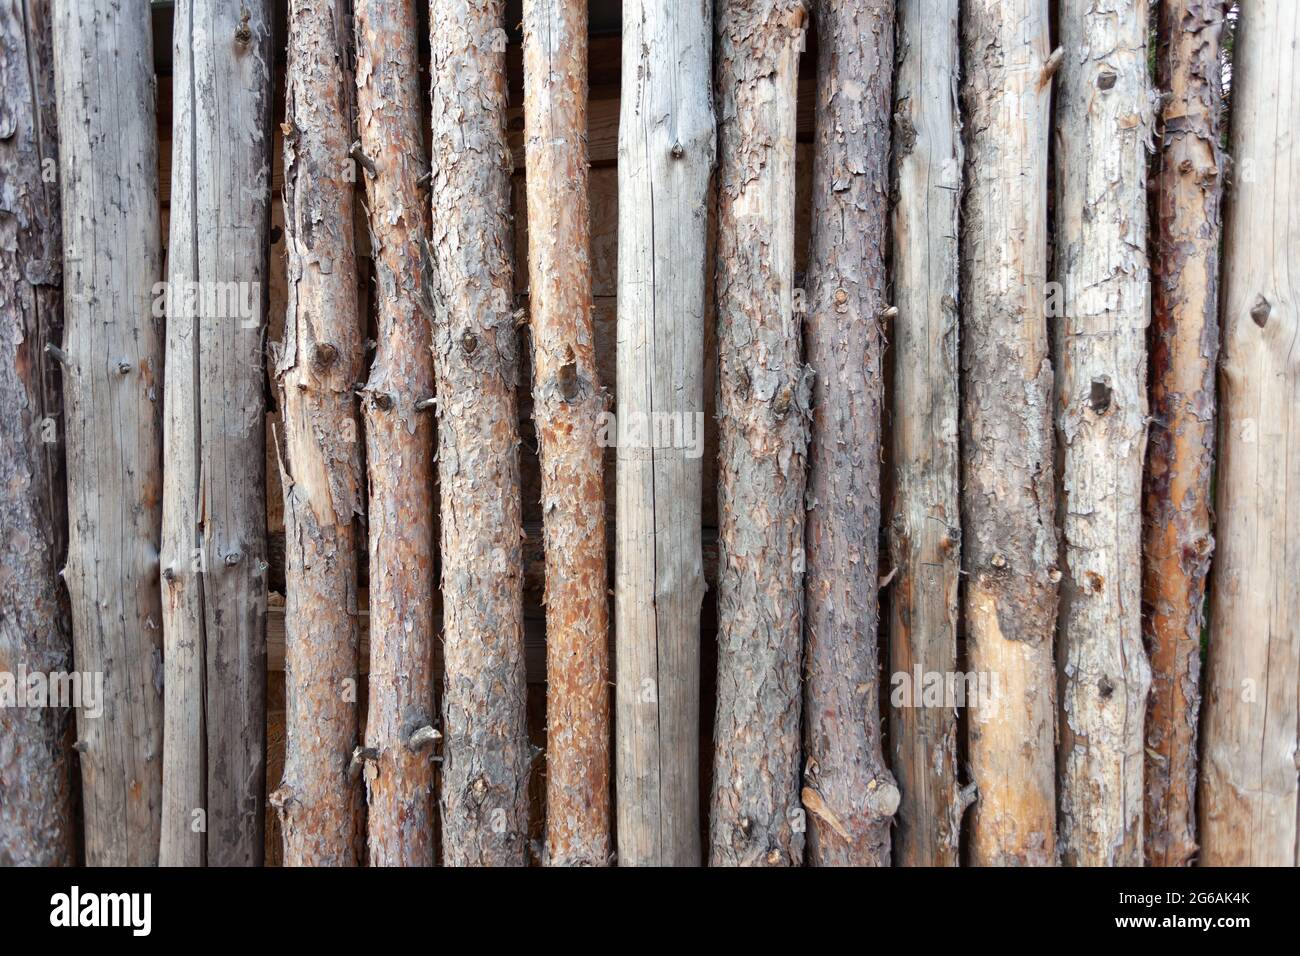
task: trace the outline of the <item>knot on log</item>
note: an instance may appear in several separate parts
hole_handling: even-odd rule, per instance
[[[441,733],[430,725],[425,725],[413,732],[407,742],[407,747],[412,751],[417,752],[431,745],[436,741],[442,739]]]

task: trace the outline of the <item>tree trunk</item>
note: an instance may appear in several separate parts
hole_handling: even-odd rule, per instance
[[[681,437],[692,427],[703,427],[703,322],[708,188],[716,149],[710,88],[711,2],[681,3],[676,0],[625,0],[622,43],[623,66],[618,156],[618,316],[617,413],[619,417],[616,523],[616,718],[618,853],[624,865],[699,865],[701,850],[699,818],[699,624],[704,588],[701,541],[701,461],[686,441],[653,441],[653,423],[678,423]]]
[[[1117,0],[1103,16],[1086,0],[1070,0],[1058,11],[1063,58],[1057,106],[1056,268],[1064,314],[1057,319],[1057,415],[1063,486],[1062,512],[1065,562],[1060,627],[1060,845],[1063,861],[1072,865],[1141,865],[1143,849],[1144,720],[1151,675],[1141,637],[1141,490],[1146,438],[1146,326],[1149,320],[1146,209],[1146,146],[1150,140],[1152,103],[1147,76],[1148,0]]]
[[[894,154],[893,264],[895,289],[893,423],[894,498],[889,533],[894,582],[890,591],[890,667],[894,681],[915,682],[915,676],[957,672],[957,628],[961,535],[959,503],[958,224],[962,167],[961,122],[956,99],[959,69],[958,0],[899,0],[898,13]],[[923,707],[915,699],[891,708],[892,763],[901,795],[894,861],[909,866],[957,866],[959,833],[970,793],[961,789],[957,771],[956,712],[950,707]]]
[[[54,176],[58,155],[51,28],[48,3],[28,0],[0,7],[0,79],[5,90],[0,108],[0,370],[0,527],[5,538],[0,556],[0,670],[21,683],[24,674],[66,672],[72,667],[69,620],[55,576],[66,539],[67,506],[60,441],[61,394],[54,362],[43,353],[44,345],[58,341],[63,328],[59,260],[62,254],[58,189]],[[0,707],[0,867],[70,865],[76,862],[68,716],[62,708],[47,706],[29,710]]]
[[[610,859],[608,631],[605,510],[602,450],[598,443],[598,422],[605,409],[605,394],[598,381],[594,346],[587,155],[587,7],[584,0],[524,0],[525,122],[535,417],[539,442],[546,544],[547,734],[546,862],[552,865],[605,865]]]
[[[811,373],[801,362],[800,326],[794,311],[795,128],[799,50],[803,45],[805,14],[803,0],[719,0],[717,31],[719,190],[716,282],[720,440],[719,486],[718,679],[711,823],[710,865],[800,865],[805,832],[799,789],[805,465],[808,440]]]
[[[1225,245],[1223,358],[1219,471],[1217,477],[1218,546],[1214,569],[1200,805],[1201,864],[1291,866],[1297,864],[1297,693],[1300,682],[1300,512],[1294,490],[1300,486],[1300,374],[1295,359],[1300,281],[1294,269],[1300,156],[1292,131],[1300,121],[1300,73],[1293,58],[1300,39],[1300,6],[1283,0],[1244,0],[1234,47],[1232,145],[1235,162]]]
[[[423,268],[429,216],[427,197],[418,184],[426,164],[421,126],[417,21],[415,0],[357,0],[356,16],[359,143],[368,170],[368,208],[377,305],[377,349],[363,397],[370,483],[369,534],[369,710],[366,725],[369,861],[372,866],[434,866],[433,777],[434,680],[433,665],[435,579],[434,575],[433,416],[422,403],[432,395],[433,379],[428,283],[434,279]]]
[[[1051,79],[1047,0],[972,0],[965,15],[963,43],[966,66],[963,95],[967,112],[969,179],[963,228],[963,366],[965,610],[968,672],[986,681],[993,699],[970,702],[968,730],[969,766],[977,797],[970,828],[970,861],[977,865],[1050,865],[1056,862],[1054,760],[1055,684],[1053,641],[1059,581],[1051,402],[1052,374],[1043,285],[1047,267],[1048,147]]]
[[[364,506],[354,391],[362,370],[363,348],[358,314],[352,214],[355,167],[349,155],[352,119],[351,31],[348,0],[291,0],[288,18],[284,189],[288,290],[284,340],[277,348],[276,376],[281,392],[284,433],[280,448],[286,534],[285,680],[286,692],[286,749],[282,784],[268,799],[279,811],[283,829],[285,866],[349,866],[358,863],[361,839],[361,800],[353,763],[357,737],[357,592],[355,518]]]
[[[162,590],[165,684],[161,865],[261,865],[263,855],[265,716],[265,623],[267,590],[263,338],[269,245],[272,22],[269,3],[247,0],[240,7],[219,0],[179,0],[174,9],[172,174],[166,300],[166,372],[164,379]]]
[[[505,135],[506,90],[504,0],[433,0],[430,8],[433,142],[433,244],[441,292],[433,334],[437,392],[446,683],[444,701],[444,760],[441,777],[444,860],[448,865],[524,865],[527,861],[529,743],[526,729],[522,613],[521,527],[516,388],[518,344],[511,299],[513,229],[510,210],[510,158]]]
[[[161,276],[153,59],[148,8],[141,4],[55,0],[54,29],[64,247],[65,330],[63,348],[54,352],[63,365],[70,538],[65,578],[71,601],[75,666],[82,675],[103,675],[103,709],[98,717],[81,708],[77,715],[85,832],[85,860],[88,865],[154,865],[158,860],[162,771],[162,682],[159,574],[163,344],[154,288]]]
[[[881,416],[883,397],[881,319],[885,308],[891,84],[894,40],[894,0],[819,0],[813,11],[819,37],[811,249],[808,274],[807,358],[815,377],[808,485],[804,731],[805,746],[803,803],[808,812],[808,857],[813,865],[889,865],[891,823],[900,795],[882,755],[877,658]]]
[[[1164,111],[1157,202],[1154,308],[1151,365],[1152,427],[1145,480],[1144,609],[1153,683],[1146,723],[1145,857],[1152,866],[1185,866],[1196,853],[1195,805],[1201,640],[1206,582],[1213,545],[1210,508],[1214,449],[1215,365],[1218,348],[1218,283],[1221,169],[1219,115],[1223,105],[1220,54],[1226,4],[1221,0],[1168,0],[1160,9],[1159,85],[1172,96]]]

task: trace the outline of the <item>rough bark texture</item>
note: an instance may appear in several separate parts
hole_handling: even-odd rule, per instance
[[[534,408],[542,470],[542,508],[545,525],[547,677],[546,863],[553,865],[605,865],[610,858],[609,727],[609,618],[602,450],[598,443],[598,421],[607,400],[597,377],[593,326],[587,152],[587,8],[585,0],[525,0],[524,9],[525,114]]]
[[[1145,859],[1154,866],[1187,865],[1196,852],[1195,809],[1200,663],[1206,582],[1213,545],[1210,510],[1214,447],[1215,365],[1218,348],[1218,282],[1221,174],[1219,116],[1223,105],[1220,55],[1226,5],[1222,0],[1168,0],[1160,9],[1158,83],[1170,96],[1163,114],[1163,134],[1156,186],[1154,325],[1151,343],[1151,429],[1145,480],[1144,605],[1146,642],[1151,655],[1152,688],[1146,720]]]
[[[1143,848],[1144,721],[1150,674],[1141,634],[1141,497],[1146,438],[1146,328],[1149,321],[1146,209],[1146,151],[1151,141],[1152,105],[1147,72],[1148,0],[1068,0],[1059,9],[1060,41],[1064,51],[1057,100],[1056,272],[1064,314],[1057,319],[1057,415],[1063,494],[1061,505],[1065,559],[1060,622],[1060,845],[1063,861],[1073,865],[1141,865]]]
[[[526,730],[522,613],[521,528],[516,387],[518,358],[511,294],[510,156],[505,137],[506,86],[504,0],[432,0],[431,11],[433,248],[441,291],[434,329],[434,356],[437,385],[445,653],[444,752],[441,786],[444,862],[449,865],[524,865],[527,861],[527,782],[531,760]]]
[[[890,592],[890,668],[893,679],[957,670],[957,627],[961,537],[959,486],[958,403],[959,399],[958,226],[963,154],[957,96],[959,67],[958,0],[899,0],[894,110],[893,302],[895,306],[892,447],[894,494],[889,530],[893,582]],[[892,764],[901,794],[893,860],[908,866],[957,866],[961,821],[971,796],[960,787],[957,766],[957,714],[951,707],[924,707],[915,700],[890,709]]]
[[[805,749],[803,803],[808,813],[808,858],[813,865],[889,865],[891,823],[900,795],[882,756],[877,658],[882,380],[882,313],[885,307],[890,129],[894,25],[894,0],[821,1],[812,9],[819,39],[811,249],[808,272],[807,359],[815,374],[812,442],[808,454],[805,688]]]
[[[166,373],[164,377],[164,458],[161,592],[165,674],[161,865],[261,865],[263,855],[265,715],[265,624],[267,588],[263,339],[267,296],[270,190],[271,6],[254,0],[235,5],[219,0],[178,0],[174,12],[171,202],[166,297]]]
[[[963,222],[963,510],[967,671],[987,678],[994,699],[977,701],[968,716],[969,767],[978,794],[970,829],[970,861],[977,865],[1052,865],[1055,861],[1055,683],[1053,641],[1059,580],[1052,427],[1052,373],[1044,298],[1047,263],[1048,154],[1051,88],[1047,0],[971,0],[963,23],[964,79],[969,176]]]
[[[1219,472],[1217,478],[1218,545],[1214,567],[1200,806],[1201,864],[1294,866],[1297,862],[1297,732],[1300,662],[1300,507],[1294,492],[1300,485],[1300,375],[1294,348],[1300,324],[1300,280],[1293,266],[1297,255],[1300,170],[1300,150],[1293,133],[1300,122],[1300,74],[1294,59],[1300,40],[1300,5],[1284,0],[1244,0],[1234,47],[1232,142],[1234,170],[1224,249],[1224,313]]]
[[[618,157],[618,317],[617,410],[620,426],[634,426],[667,415],[689,422],[703,412],[703,321],[708,187],[716,148],[710,77],[711,1],[625,0],[622,43],[622,83]],[[704,587],[701,542],[701,461],[686,448],[655,446],[642,428],[618,441],[616,488],[616,736],[618,856],[623,865],[699,865],[701,853],[699,814],[699,625]]]
[[[57,364],[43,353],[45,344],[57,342],[62,333],[60,201],[54,175],[58,154],[49,5],[45,0],[25,0],[0,6],[0,249],[0,425],[0,672],[22,681],[24,674],[65,672],[71,668],[70,623],[55,576],[66,537],[67,504],[63,482],[61,399]],[[72,865],[75,851],[69,740],[70,715],[61,708],[45,706],[28,709],[0,707],[0,867]]]
[[[280,387],[284,428],[280,451],[286,535],[286,749],[282,784],[268,799],[279,811],[283,829],[285,866],[347,866],[357,864],[361,848],[361,799],[353,757],[357,741],[356,517],[364,506],[354,389],[361,377],[363,350],[358,314],[352,214],[356,169],[349,155],[352,119],[351,29],[348,0],[290,0],[284,155],[288,293],[284,340],[276,350],[276,378]]]
[[[796,87],[806,14],[802,0],[719,0],[717,21],[718,179],[719,184],[716,297],[719,352],[719,494],[718,674],[711,809],[711,866],[800,865],[805,842],[799,783],[805,465],[808,439],[811,374],[801,362],[800,319],[793,311]]]
[[[432,396],[433,382],[428,276],[424,271],[429,215],[427,195],[418,183],[426,166],[421,124],[416,5],[414,0],[358,0],[356,5],[358,128],[361,150],[374,170],[366,175],[377,316],[377,349],[363,395],[370,485],[369,532],[369,684],[365,777],[368,800],[368,855],[371,866],[430,866],[434,864],[433,780],[434,677],[433,664],[435,582],[434,578],[433,413],[419,404]]]
[[[69,551],[64,575],[71,601],[75,667],[83,674],[102,675],[104,704],[100,717],[77,714],[87,865],[151,865],[158,860],[161,793],[162,705],[161,612],[159,586],[163,345],[160,320],[152,314],[154,287],[161,275],[153,57],[148,8],[143,4],[55,0],[54,33],[64,251],[65,334],[62,348],[69,511]]]

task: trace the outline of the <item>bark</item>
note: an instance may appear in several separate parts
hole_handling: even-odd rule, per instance
[[[267,583],[263,337],[266,316],[270,193],[271,7],[255,0],[233,5],[217,0],[179,0],[174,9],[172,173],[166,297],[166,373],[164,377],[164,455],[161,594],[165,676],[161,865],[262,865],[265,758],[265,626]]]
[[[53,57],[49,4],[35,0],[0,7],[0,245],[0,409],[0,535],[0,672],[18,683],[24,674],[65,672],[71,668],[71,639],[68,616],[55,576],[66,539],[67,512],[60,433],[61,396],[56,364],[42,350],[61,336],[63,325],[59,260],[62,252],[58,188],[52,173],[58,168]],[[71,722],[65,710],[47,705],[28,710],[0,705],[0,867],[73,865],[75,857],[71,764],[67,735]]]
[[[518,359],[511,293],[510,157],[505,136],[506,86],[504,0],[434,0],[430,9],[433,137],[433,243],[441,293],[432,337],[437,391],[446,685],[444,695],[444,761],[441,773],[444,862],[450,865],[524,865],[527,861],[529,744],[526,731],[522,612],[521,528],[516,387]]]
[[[524,7],[525,112],[534,408],[541,462],[546,572],[547,701],[546,861],[552,865],[606,865],[610,856],[608,629],[605,509],[602,450],[598,443],[598,422],[605,409],[605,396],[598,379],[594,344],[587,153],[587,6],[583,0],[526,0]]]
[[[900,795],[882,755],[877,658],[882,372],[882,314],[885,308],[891,89],[894,37],[894,0],[821,1],[812,11],[819,35],[811,249],[808,272],[807,361],[816,373],[808,483],[804,731],[805,757],[803,803],[808,812],[808,858],[813,865],[889,865],[891,823]]]
[[[892,443],[895,490],[888,536],[894,581],[890,590],[890,668],[894,679],[914,680],[915,674],[951,674],[957,670],[957,625],[961,538],[959,494],[958,225],[962,164],[961,122],[956,99],[959,68],[958,0],[902,0],[898,3],[897,62],[894,97],[894,202],[892,232],[895,318]],[[962,790],[957,771],[956,714],[952,708],[915,706],[916,700],[891,708],[892,764],[901,795],[894,845],[894,861],[909,866],[957,866],[959,833],[971,792]]]
[[[805,10],[802,0],[719,0],[717,31],[719,186],[716,292],[719,352],[719,495],[718,673],[711,825],[710,865],[800,865],[805,833],[799,785],[805,464],[808,443],[811,373],[801,362],[800,324],[794,310],[795,123],[799,49],[803,46]]]
[[[63,573],[71,601],[75,667],[84,675],[103,675],[103,714],[77,713],[87,865],[152,865],[158,861],[161,798],[162,690],[159,573],[163,344],[160,318],[154,315],[154,287],[161,275],[153,58],[148,9],[144,5],[57,0],[53,8],[64,248],[65,331],[62,349],[55,353],[63,365],[69,521],[68,561]]]
[[[1146,439],[1146,329],[1149,319],[1146,210],[1146,150],[1151,138],[1151,99],[1147,75],[1147,0],[1112,0],[1100,15],[1095,3],[1073,0],[1058,11],[1063,55],[1057,100],[1056,270],[1064,313],[1057,321],[1057,419],[1063,491],[1061,505],[1065,559],[1060,628],[1060,845],[1063,861],[1072,865],[1141,865],[1143,846],[1144,723],[1150,672],[1141,634],[1141,491]]]
[[[285,866],[349,866],[358,863],[361,839],[361,802],[353,756],[357,741],[357,584],[355,519],[364,506],[354,389],[361,376],[363,349],[358,313],[352,213],[355,166],[349,155],[352,119],[351,30],[348,0],[291,0],[288,18],[289,43],[286,91],[284,208],[288,287],[284,341],[277,347],[276,378],[280,388],[284,428],[280,451],[286,534],[285,655],[286,743],[283,779],[269,801],[280,812]]]
[[[1169,0],[1160,9],[1159,85],[1171,96],[1163,114],[1163,134],[1156,185],[1154,328],[1151,337],[1151,430],[1145,481],[1144,578],[1145,635],[1151,655],[1152,688],[1146,720],[1145,859],[1154,866],[1185,866],[1196,853],[1195,806],[1201,641],[1206,583],[1213,548],[1210,507],[1214,455],[1215,365],[1218,348],[1218,283],[1221,170],[1219,116],[1223,104],[1220,56],[1226,5],[1220,0]]]
[[[421,128],[417,20],[414,0],[357,0],[356,15],[359,143],[367,164],[368,204],[377,318],[377,349],[363,395],[370,485],[369,532],[369,709],[366,725],[369,863],[373,866],[433,866],[434,854],[432,731],[435,723],[433,676],[434,587],[433,415],[421,403],[432,395],[433,381],[428,281],[423,268],[429,217],[427,197],[418,183],[426,164]]]
[[[970,861],[977,865],[1050,865],[1056,862],[1053,639],[1059,581],[1052,428],[1052,374],[1044,295],[1047,258],[1048,139],[1051,86],[1047,0],[974,0],[967,9],[962,40],[967,71],[962,92],[967,112],[969,180],[963,228],[963,509],[967,672],[986,676],[994,697],[971,708],[968,720],[969,766],[977,797],[970,828]]]
[[[711,2],[683,4],[673,0],[626,0],[623,20],[621,105],[618,154],[618,316],[617,409],[619,428],[616,489],[616,782],[619,861],[626,865],[699,865],[701,853],[699,814],[699,625],[704,588],[701,541],[701,461],[679,442],[653,442],[648,423],[676,421],[688,429],[703,413],[703,325],[708,187],[715,154],[715,132],[710,90]]]
[[[1297,862],[1297,736],[1300,678],[1300,509],[1294,494],[1300,483],[1300,374],[1295,355],[1300,287],[1294,268],[1300,155],[1292,133],[1300,119],[1300,74],[1293,59],[1300,39],[1300,6],[1281,0],[1244,0],[1234,47],[1232,140],[1234,171],[1224,250],[1224,312],[1219,467],[1217,478],[1218,545],[1213,576],[1200,805],[1201,864],[1294,866]]]

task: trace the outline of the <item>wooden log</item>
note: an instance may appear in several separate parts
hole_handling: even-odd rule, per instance
[[[1212,0],[1172,0],[1160,5],[1158,84],[1170,95],[1163,113],[1156,203],[1153,332],[1151,336],[1151,429],[1145,478],[1143,599],[1146,642],[1151,654],[1152,686],[1146,721],[1145,860],[1153,866],[1186,866],[1196,853],[1197,730],[1200,702],[1201,645],[1206,587],[1212,550],[1211,486],[1214,463],[1215,369],[1219,341],[1218,316],[1221,173],[1220,113],[1224,106],[1220,61],[1226,4]]]
[[[524,0],[524,70],[528,181],[528,239],[534,411],[541,463],[546,572],[547,692],[546,860],[549,865],[606,865],[611,856],[609,764],[609,621],[602,449],[597,440],[607,396],[597,376],[592,306],[591,247],[586,144],[587,56],[587,6],[584,0]]]
[[[959,72],[958,0],[899,0],[894,105],[894,206],[892,216],[894,306],[892,424],[893,498],[888,529],[893,582],[888,592],[891,687],[890,732],[893,771],[901,794],[893,860],[908,866],[957,866],[959,835],[971,792],[962,788],[957,767],[957,713],[952,707],[924,707],[918,699],[893,701],[905,680],[916,697],[915,675],[952,674],[957,671],[957,618],[961,551],[959,421],[958,225],[963,155],[956,78]]]
[[[377,348],[363,396],[369,477],[369,684],[365,774],[368,808],[368,858],[371,866],[431,866],[435,863],[433,809],[434,701],[433,646],[435,632],[433,411],[424,404],[433,394],[430,275],[424,269],[429,217],[427,196],[419,182],[425,171],[418,64],[418,31],[415,0],[358,0],[356,7],[358,136],[368,190],[368,213],[377,316]]]
[[[1087,0],[1070,0],[1057,11],[1063,57],[1056,100],[1055,260],[1061,295],[1052,297],[1057,359],[1057,427],[1061,468],[1064,555],[1058,664],[1061,674],[1059,841],[1063,862],[1072,865],[1139,865],[1142,861],[1144,721],[1151,676],[1141,635],[1141,509],[1147,421],[1146,344],[1150,294],[1147,270],[1146,148],[1151,139],[1152,101],[1147,72],[1148,0],[1117,0],[1103,16]]]
[[[618,857],[624,865],[699,865],[701,853],[699,813],[699,627],[704,585],[701,564],[701,461],[671,440],[654,447],[651,415],[689,427],[702,418],[707,195],[716,145],[710,90],[711,4],[656,0],[625,0],[623,24],[622,100],[618,155],[618,340],[616,410],[621,431],[616,464],[616,776]]]
[[[444,756],[441,797],[444,861],[448,865],[524,865],[527,861],[527,780],[532,762],[526,727],[522,610],[521,527],[516,386],[518,359],[511,293],[510,159],[505,139],[506,82],[504,0],[432,0],[430,14],[432,93],[432,243],[440,290],[433,335],[437,396],[446,682],[443,703]]]
[[[876,640],[878,631],[878,543],[880,519],[880,423],[883,398],[881,320],[886,307],[886,253],[894,9],[894,0],[821,0],[814,9],[818,48],[811,254],[808,268],[807,361],[816,373],[808,483],[803,803],[808,812],[808,860],[814,865],[889,865],[891,824],[900,795],[882,755]]]
[[[1300,374],[1294,346],[1300,327],[1300,278],[1293,266],[1297,239],[1296,211],[1300,206],[1300,150],[1292,132],[1300,120],[1300,74],[1294,58],[1300,39],[1300,6],[1283,0],[1243,1],[1233,50],[1231,154],[1235,161],[1224,243],[1223,344],[1216,507],[1218,540],[1211,589],[1211,620],[1200,789],[1201,865],[1295,866],[1297,862],[1297,721],[1300,711],[1300,507],[1294,492],[1300,485]]]
[[[60,153],[59,173],[63,220],[65,333],[59,360],[63,364],[69,520],[68,561],[63,573],[71,601],[75,667],[86,675],[103,675],[103,714],[93,718],[83,708],[77,715],[87,865],[153,865],[158,861],[161,804],[162,682],[159,541],[162,470],[161,383],[163,356],[161,316],[154,314],[154,287],[161,275],[152,46],[148,10],[141,4],[55,0],[53,28]]]
[[[284,338],[276,350],[275,377],[280,390],[284,429],[280,451],[286,537],[286,748],[283,780],[268,799],[279,812],[284,838],[284,864],[290,866],[348,866],[358,864],[362,839],[359,776],[352,767],[357,740],[356,516],[364,511],[364,503],[354,389],[362,374],[363,347],[358,311],[352,227],[356,165],[348,153],[352,139],[351,27],[348,0],[290,0],[285,111],[285,209],[288,291]]]
[[[0,371],[0,526],[5,536],[0,556],[0,669],[11,681],[10,694],[31,674],[52,675],[71,670],[70,622],[56,576],[67,537],[59,368],[43,347],[60,339],[64,328],[59,266],[62,249],[57,171],[58,158],[54,66],[49,4],[37,0],[0,7],[0,81],[5,89],[0,135]],[[18,708],[8,699],[0,714],[0,867],[73,865],[77,836],[72,813],[71,715],[63,707]]]
[[[174,15],[171,181],[176,191],[170,209],[166,303],[166,373],[164,379],[164,458],[161,589],[165,679],[161,865],[256,866],[262,864],[265,772],[265,627],[267,580],[263,339],[268,289],[272,11],[269,3],[253,1],[237,6],[214,0],[177,0]]]

